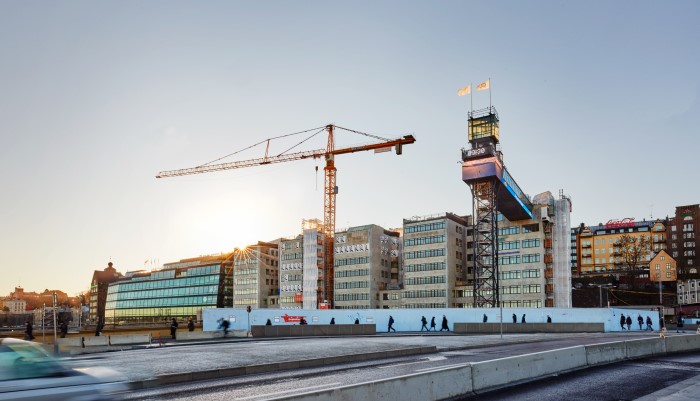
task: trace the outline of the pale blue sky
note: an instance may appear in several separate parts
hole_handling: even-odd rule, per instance
[[[406,1],[302,2],[176,1],[4,1],[0,1],[0,256],[0,294],[8,294],[16,284],[35,291],[56,287],[72,294],[87,289],[93,270],[104,268],[110,259],[121,272],[143,268],[145,259],[168,262],[298,233],[303,218],[322,218],[322,162],[302,161],[204,175],[155,180],[158,171],[196,166],[267,138],[330,124],[392,138],[411,133],[418,139],[400,155],[368,152],[338,156],[337,228],[371,223],[399,228],[403,218],[444,212],[471,214],[471,196],[460,175],[460,148],[467,146],[466,129],[469,97],[456,97],[457,88],[491,78],[493,103],[501,118],[501,140],[507,166],[527,194],[563,189],[573,200],[572,224],[596,224],[614,218],[633,217],[638,220],[672,214],[676,205],[700,203],[700,190],[697,183],[700,115],[700,1],[466,1],[418,2]],[[374,141],[340,132],[338,146]],[[488,106],[487,92],[474,94],[475,108]],[[240,158],[261,157],[264,149],[240,154]],[[322,135],[304,149],[324,147]],[[279,152],[292,142],[276,145]]]

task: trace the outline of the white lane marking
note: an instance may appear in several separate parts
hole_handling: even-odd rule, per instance
[[[450,365],[444,365],[436,367],[427,368],[421,369],[417,369],[414,371],[420,372],[437,371],[451,368],[455,367],[459,367],[466,366],[466,364],[454,364]]]
[[[257,398],[261,398],[265,399],[270,396],[288,393],[293,392],[297,392],[297,393],[301,391],[306,392],[307,390],[325,387],[331,386],[335,386],[341,384],[339,381],[334,383],[330,383],[322,385],[312,386],[308,386],[301,388],[297,388],[279,392],[260,394],[258,395],[239,398],[234,398],[237,400],[244,400]]]

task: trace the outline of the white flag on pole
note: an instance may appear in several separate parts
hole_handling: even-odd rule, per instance
[[[469,85],[459,89],[457,94],[459,95],[457,96],[464,96],[470,94],[471,94],[471,84]]]

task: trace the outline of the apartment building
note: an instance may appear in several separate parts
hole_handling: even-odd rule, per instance
[[[470,223],[467,217],[460,217],[450,212],[436,215],[417,217],[403,220],[403,228],[404,288],[401,292],[401,308],[431,308],[466,307],[464,293],[458,288],[464,288],[467,280],[467,231]]]
[[[700,246],[699,242],[700,234],[700,205],[694,204],[695,205],[677,206],[675,212],[675,216],[669,219],[668,225],[667,246],[667,251],[677,262],[678,276],[680,280],[695,279],[700,278],[698,255],[695,254]]]
[[[380,308],[380,292],[388,289],[392,284],[398,288],[401,253],[400,233],[388,230],[376,225],[366,225],[346,229],[335,233],[334,262],[334,309],[375,309]]]

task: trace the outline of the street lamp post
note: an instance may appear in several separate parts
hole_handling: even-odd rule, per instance
[[[57,332],[57,318],[56,314],[57,300],[57,295],[55,291],[53,294],[53,320],[54,342],[54,354],[58,354]]]

